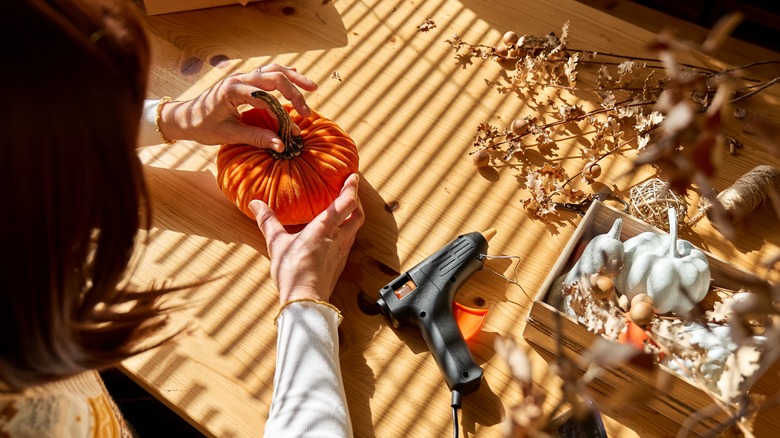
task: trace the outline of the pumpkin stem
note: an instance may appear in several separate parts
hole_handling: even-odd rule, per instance
[[[676,244],[678,237],[678,224],[676,210],[673,206],[668,209],[669,226],[670,244],[670,256],[677,258],[679,257]]]
[[[607,235],[613,239],[619,240],[622,228],[623,223],[621,218],[616,218],[610,230],[607,234]]]
[[[277,99],[268,93],[262,90],[256,90],[251,93],[251,97],[259,99],[266,103],[271,111],[276,117],[279,128],[277,133],[285,146],[284,151],[280,153],[270,149],[265,150],[276,159],[289,159],[294,157],[300,155],[303,145],[302,137],[292,135],[291,127],[293,122],[290,116]]]

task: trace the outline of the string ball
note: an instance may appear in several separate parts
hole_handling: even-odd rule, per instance
[[[684,197],[678,195],[669,189],[669,184],[658,178],[652,178],[631,188],[629,192],[629,210],[630,214],[658,228],[669,232],[668,211],[669,207],[674,207],[677,214],[678,223],[683,223],[688,209],[688,205]]]

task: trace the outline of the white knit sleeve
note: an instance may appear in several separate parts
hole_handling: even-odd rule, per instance
[[[277,353],[272,402],[265,428],[265,437],[352,437],[353,433],[345,395],[338,353],[338,335],[339,315],[335,310],[325,305],[307,301],[302,301],[286,305],[277,320]]]
[[[145,100],[144,102],[138,137],[137,147],[149,146],[164,143],[156,129],[156,115],[158,100]]]

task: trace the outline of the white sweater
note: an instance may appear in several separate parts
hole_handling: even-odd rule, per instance
[[[140,147],[149,146],[163,143],[162,139],[156,129],[155,123],[157,114],[157,105],[160,100],[144,100],[143,112],[139,132],[137,144]]]
[[[265,429],[265,436],[269,438],[280,437],[352,437],[353,433],[344,391],[338,352],[338,339],[337,328],[340,322],[340,316],[336,310],[325,305],[306,301],[290,303],[281,313],[278,319],[277,352],[272,403]]]

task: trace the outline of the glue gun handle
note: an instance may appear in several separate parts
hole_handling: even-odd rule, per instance
[[[458,390],[464,395],[477,390],[480,384],[483,372],[481,368],[476,364],[465,340],[451,312],[443,312],[439,314],[420,316],[419,324],[421,332],[441,371],[450,390]]]

